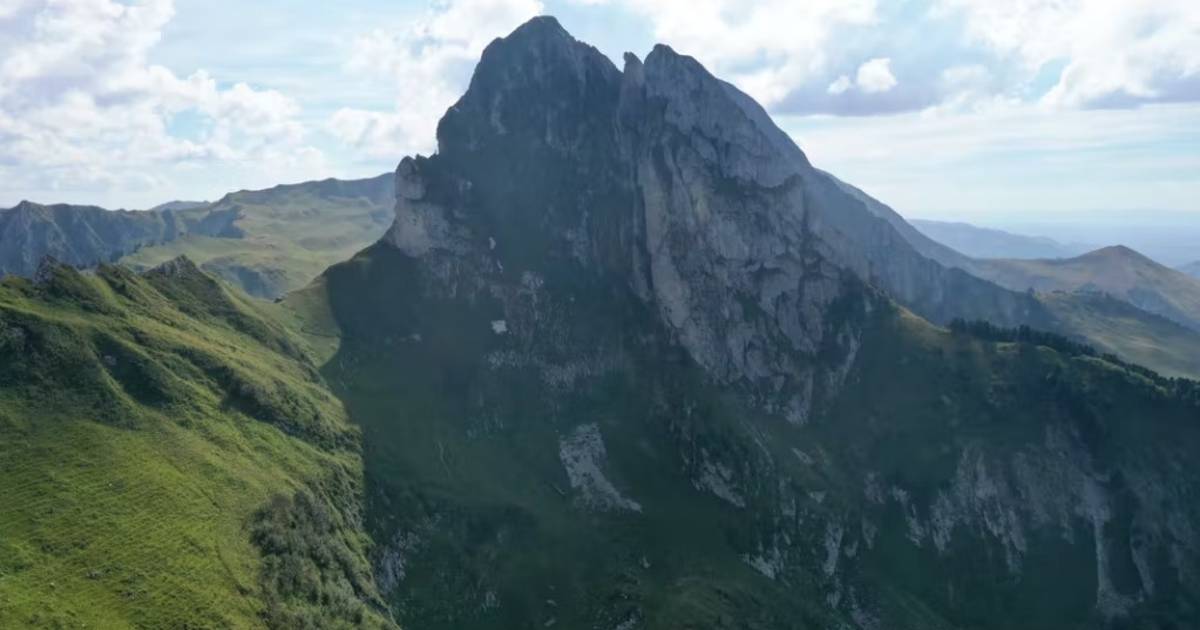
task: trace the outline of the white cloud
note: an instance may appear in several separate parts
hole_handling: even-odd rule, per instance
[[[853,84],[849,77],[845,75],[841,75],[827,87],[827,93],[835,95],[841,94],[849,90]]]
[[[989,0],[942,0],[937,10],[943,14],[961,14],[965,19],[967,35],[1002,56],[1024,65],[1028,77],[1056,62],[1064,65],[1054,85],[1041,99],[1050,106],[1126,106],[1143,102],[1200,99],[1200,3],[1193,0],[1022,0],[1014,2],[996,2]]]
[[[834,45],[831,34],[841,26],[873,24],[876,18],[876,0],[766,0],[750,3],[739,0],[615,0],[650,21],[656,38],[673,46],[681,53],[693,55],[711,71],[734,83],[768,107],[780,102],[802,83],[823,77],[829,60],[829,47]]]
[[[976,109],[947,111],[941,109],[867,118],[785,116],[778,120],[815,163],[877,196],[905,214],[967,220],[974,216],[1061,216],[1101,209],[1166,208],[1197,211],[1195,200],[1200,198],[1200,181],[1194,176],[1200,164],[1200,148],[1200,104],[1152,104],[1136,109],[1062,110],[998,99]]]
[[[172,187],[189,163],[232,164],[245,171],[245,183],[267,183],[267,177],[280,178],[279,167],[295,167],[306,175],[323,166],[321,153],[304,144],[304,129],[298,121],[299,104],[277,91],[255,89],[241,82],[225,88],[201,69],[182,79],[166,67],[149,63],[148,56],[174,12],[171,0],[145,0],[130,4],[108,0],[31,0],[0,16],[0,152],[9,157],[0,161],[3,189],[63,197],[77,190],[101,191],[108,187],[139,190],[158,189],[163,196],[172,196]],[[182,115],[190,118],[189,130],[172,129]]]
[[[505,35],[525,21],[544,11],[540,0],[451,0],[433,7],[426,16],[397,34],[376,30],[358,37],[353,43],[347,71],[391,82],[396,86],[396,105],[391,111],[373,111],[348,107],[335,111],[326,127],[348,145],[373,157],[399,159],[408,153],[429,152],[435,145],[435,131],[438,120],[461,94],[484,47],[497,37]]]
[[[874,58],[862,64],[857,70],[855,82],[859,89],[867,93],[877,93],[886,92],[897,86],[897,81],[891,71],[889,58]]]
[[[875,0],[764,0],[748,3],[737,0],[609,0],[605,4],[623,7],[649,21],[654,37],[696,57],[716,74],[732,81],[774,111],[862,115],[916,110],[972,100],[941,82],[943,72],[958,59],[984,61],[994,71],[988,82],[973,85],[971,98],[1016,98],[1056,107],[1128,107],[1147,102],[1200,101],[1200,2],[1189,0],[925,0],[902,3],[880,3]],[[896,69],[907,77],[903,85],[896,83]],[[851,64],[870,59],[857,73]]]

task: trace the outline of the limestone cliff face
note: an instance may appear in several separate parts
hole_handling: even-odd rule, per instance
[[[337,317],[350,338],[339,361],[351,383],[359,366],[379,361],[407,377],[393,383],[400,406],[429,373],[443,368],[462,402],[446,413],[476,447],[507,463],[551,429],[562,478],[522,469],[573,510],[648,531],[677,517],[654,503],[654,484],[636,475],[686,479],[686,486],[727,511],[738,560],[787,596],[771,601],[815,601],[835,628],[1013,627],[978,614],[1001,611],[1006,600],[1026,605],[1016,625],[1108,625],[1179,595],[1194,602],[1197,553],[1193,482],[1171,483],[1172,471],[1188,469],[1185,447],[1158,448],[1129,417],[1195,444],[1194,405],[1164,394],[1176,385],[1130,377],[1099,360],[958,340],[895,308],[895,302],[934,322],[984,317],[1000,324],[1044,324],[1047,316],[1036,301],[967,274],[961,255],[920,237],[886,206],[812,166],[804,154],[749,97],[664,45],[642,60],[627,54],[623,71],[548,18],[537,18],[487,47],[467,92],[439,123],[436,155],[403,159],[396,172],[396,219],[373,262],[355,260],[329,277],[329,288],[345,305]],[[452,504],[399,527],[387,511],[383,575],[400,576],[470,507]],[[598,627],[637,627],[658,595],[609,616]],[[503,595],[478,585],[480,616],[506,606]],[[438,441],[438,483],[460,474]],[[759,627],[804,627],[776,619]],[[1061,567],[1045,559],[1068,553]],[[1160,404],[1154,420],[1140,416]]]
[[[815,371],[821,351],[848,361],[856,343],[854,330],[826,324],[826,313],[843,295],[848,278],[871,284],[933,321],[981,317],[1004,323],[1038,323],[1045,317],[1036,301],[940,264],[912,247],[882,205],[813,168],[804,154],[750,97],[709,74],[699,63],[664,46],[655,47],[644,64],[630,54],[620,72],[596,49],[574,40],[550,18],[538,18],[487,48],[467,92],[439,124],[439,151],[433,158],[405,158],[397,172],[397,219],[386,240],[415,257],[437,252],[482,253],[526,265],[533,259],[571,259],[596,272],[617,275],[659,313],[696,360],[722,383],[749,382],[767,405],[799,423],[809,415],[816,386],[837,382]],[[527,251],[514,251],[517,235]]]

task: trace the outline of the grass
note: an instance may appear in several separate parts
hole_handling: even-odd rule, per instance
[[[238,235],[210,236],[198,230],[165,244],[144,248],[123,258],[121,262],[135,269],[144,270],[183,255],[194,261],[203,269],[258,297],[274,298],[305,286],[332,264],[348,259],[359,250],[380,238],[392,222],[391,174],[370,179],[347,181],[329,180],[277,187],[265,190],[233,192],[214,204],[182,213],[193,220],[215,213],[235,211],[238,217],[234,224]]]
[[[1147,313],[1120,300],[1108,296],[1095,294],[1051,292],[1039,295],[1041,299],[1064,324],[1063,329],[1071,331],[1106,352],[1113,353],[1131,362],[1147,366],[1166,375],[1196,379],[1200,377],[1200,334],[1165,318]]]
[[[59,266],[43,284],[10,277],[0,284],[0,510],[0,627],[250,628],[272,623],[272,612],[302,610],[308,597],[282,589],[268,579],[272,554],[250,535],[266,508],[342,479],[333,493],[343,504],[320,503],[328,512],[342,516],[361,490],[357,431],[349,425],[339,402],[328,394],[299,343],[249,303],[184,262],[142,276],[118,267],[102,267],[92,276]],[[353,518],[339,516],[335,536],[362,572],[368,544]],[[364,582],[352,590],[363,625],[389,623],[372,605],[373,587]],[[350,583],[354,571],[327,572],[327,584]],[[332,612],[323,628],[343,623]]]
[[[1200,330],[1200,281],[1176,270],[1163,266],[1128,248],[1117,246],[1093,251],[1074,258],[1045,260],[1024,260],[1002,259],[980,261],[976,271],[985,277],[1011,289],[1021,291],[1031,288],[1039,292],[1080,290],[1107,293],[1147,311],[1180,323],[1194,330]]]

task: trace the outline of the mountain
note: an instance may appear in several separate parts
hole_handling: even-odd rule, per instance
[[[144,248],[121,260],[138,270],[149,268],[180,255],[186,255],[206,271],[216,274],[254,296],[273,298],[305,285],[333,263],[344,260],[380,237],[391,222],[394,197],[393,177],[389,174],[367,179],[355,180],[328,179],[261,190],[230,193],[217,202],[179,211],[194,225],[186,234],[175,240],[152,247]]]
[[[1086,248],[1076,245],[1067,245],[1046,237],[1028,236],[996,229],[980,227],[966,223],[914,219],[909,222],[928,237],[974,258],[1040,259],[1069,258],[1085,252]]]
[[[1177,269],[1182,272],[1192,276],[1200,278],[1200,261],[1196,261],[1182,266]]]
[[[1004,326],[1056,321],[1043,300],[991,284],[925,255],[956,256],[930,240],[918,248],[885,206],[818,170],[749,97],[663,45],[642,60],[627,54],[623,70],[543,16],[487,46],[466,92],[439,122],[435,155],[404,159],[397,168],[395,222],[382,240],[328,271],[281,305],[325,354],[321,372],[363,432],[367,530],[379,546],[373,557],[378,585],[400,622],[422,628],[1063,628],[1192,627],[1200,623],[1198,588],[1200,393],[1195,382],[1165,378],[1057,335]],[[994,315],[1003,326],[962,320]]]
[[[206,201],[196,201],[174,200],[154,206],[148,210],[155,212],[172,211],[184,211],[202,208],[210,204]]]
[[[329,179],[228,194],[215,203],[172,201],[145,211],[111,211],[92,206],[40,205],[25,201],[12,209],[0,210],[0,273],[31,277],[45,255],[83,269],[119,260],[137,270],[146,270],[184,254],[208,271],[257,297],[274,298],[308,283],[330,265],[345,259],[379,238],[391,223],[394,192],[391,174],[360,180]]]
[[[1165,317],[1200,332],[1200,280],[1164,266],[1124,246],[1114,246],[1096,250],[1074,258],[1055,260],[1026,260],[1004,259],[982,261],[973,268],[974,272],[1001,285],[1016,290],[1032,289],[1036,291],[1081,291],[1102,292],[1118,297],[1143,310]]]
[[[79,206],[62,204],[44,205],[23,201],[14,207],[0,211],[0,275],[32,276],[44,256],[49,256],[78,267],[91,267],[104,262],[111,262],[142,247],[174,239],[182,229],[173,214],[168,212],[111,211],[93,206]]]
[[[341,404],[328,391],[300,342],[248,299],[206,275],[184,258],[139,275],[121,266],[102,265],[88,276],[53,260],[42,265],[33,280],[11,276],[0,281],[0,516],[0,628],[101,627],[105,628],[300,627],[395,627],[381,602],[367,561],[371,546],[361,526],[362,464],[358,429],[349,424]]]
[[[1175,266],[1188,263],[1196,259],[1195,243],[1200,239],[1200,213],[1193,211],[1170,211],[1136,208],[1135,209],[1090,211],[1083,215],[1068,217],[1064,215],[1056,219],[1057,213],[1043,211],[1041,220],[1017,217],[994,220],[994,227],[1019,233],[1044,235],[1063,243],[1076,243],[1123,244],[1169,266]]]
[[[1194,330],[1164,317],[1149,313],[1112,294],[1090,291],[1052,291],[1038,295],[1040,300],[1053,312],[1064,328],[1073,331],[1075,337],[1083,339],[1100,350],[1144,366],[1150,366],[1166,375],[1194,379],[1200,374],[1200,335]]]
[[[925,234],[913,229],[899,230],[919,252],[943,264],[959,268],[1013,290],[1035,292],[1034,296],[1050,314],[1050,322],[1040,326],[1087,342],[1105,350],[1172,376],[1200,377],[1200,332],[1196,328],[1196,284],[1174,272],[1125,247],[1107,248],[1069,259],[972,258],[944,246],[931,248],[929,235],[939,235],[939,230],[954,233],[967,224],[942,223],[934,230],[926,229],[931,222],[919,222]],[[974,234],[981,228],[967,227],[966,234]],[[1124,305],[1114,304],[1114,300],[1124,301]]]

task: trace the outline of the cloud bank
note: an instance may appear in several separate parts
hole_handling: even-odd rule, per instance
[[[1199,183],[1180,174],[1200,158],[1190,132],[1177,126],[1200,111],[1200,3],[1193,0],[910,0],[805,0],[420,0],[393,4],[302,5],[281,19],[278,2],[248,5],[238,0],[9,0],[0,2],[0,207],[24,198],[150,205],[165,199],[328,176],[369,176],[391,167],[404,155],[435,150],[435,123],[462,92],[485,45],[536,14],[558,14],[568,29],[582,27],[616,58],[624,48],[641,53],[657,40],[691,55],[762,102],[822,165],[907,199],[944,206],[965,188],[946,187],[939,178],[972,169],[993,174],[1041,159],[1085,154],[1124,146],[1142,173],[1127,196],[1175,200],[1200,197]],[[1173,179],[1157,188],[1146,174],[1154,163]],[[1079,162],[1075,179],[1082,183],[1103,159]],[[971,181],[974,206],[986,203],[987,182]],[[1076,130],[1071,141],[1060,143],[1059,127]],[[1071,179],[1059,168],[1054,186]],[[238,65],[252,55],[253,70]]]
[[[147,58],[174,12],[170,0],[149,0],[129,5],[111,0],[25,0],[6,5],[0,15],[0,156],[0,178],[7,189],[58,191],[165,188],[174,177],[186,175],[190,170],[219,163],[235,164],[264,181],[291,173],[319,172],[323,167],[321,152],[305,143],[306,131],[297,119],[299,104],[281,92],[256,89],[242,82],[224,86],[201,69],[182,77]]]

